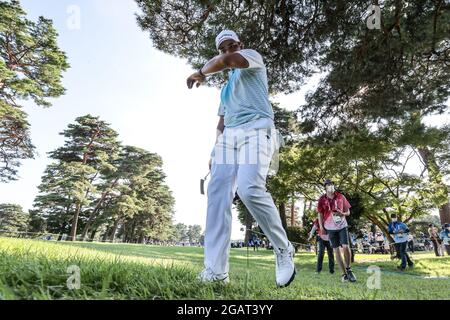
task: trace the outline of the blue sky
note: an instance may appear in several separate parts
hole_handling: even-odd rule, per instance
[[[137,26],[135,15],[139,10],[133,0],[21,0],[22,5],[31,20],[36,20],[40,15],[52,19],[59,34],[59,47],[67,53],[71,67],[64,75],[63,83],[67,91],[66,95],[54,100],[52,108],[44,109],[36,106],[29,102],[24,103],[31,127],[31,136],[37,152],[36,159],[23,161],[18,181],[0,185],[0,202],[19,203],[26,209],[31,208],[46,165],[50,163],[46,153],[62,145],[64,140],[59,134],[77,117],[90,113],[108,122],[119,134],[119,139],[125,144],[137,146],[161,155],[164,162],[164,170],[167,175],[167,183],[173,192],[176,200],[175,221],[187,224],[199,224],[204,228],[206,216],[206,197],[199,194],[199,179],[207,174],[209,157],[215,140],[215,131],[219,101],[219,90],[205,87],[191,90],[186,89],[185,80],[193,71],[184,60],[160,52],[153,48],[149,36]],[[284,107],[294,109],[303,102],[304,91],[290,96],[282,96],[275,100],[282,102]],[[232,239],[242,238],[241,226],[234,215]],[[73,23],[76,19],[79,11],[79,28],[73,28]]]

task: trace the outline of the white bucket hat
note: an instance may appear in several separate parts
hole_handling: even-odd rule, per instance
[[[230,30],[222,30],[224,31],[220,32],[215,41],[217,50],[218,50],[221,43],[227,40],[233,40],[237,42],[241,42],[240,41],[237,35],[234,31]]]

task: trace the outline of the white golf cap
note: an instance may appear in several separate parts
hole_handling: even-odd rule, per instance
[[[216,48],[219,49],[220,44],[225,41],[228,40],[233,40],[237,42],[241,42],[240,41],[237,35],[234,31],[230,30],[223,30],[216,38],[215,43],[216,41]]]

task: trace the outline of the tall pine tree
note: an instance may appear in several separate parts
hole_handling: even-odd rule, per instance
[[[69,66],[65,53],[58,48],[57,41],[57,33],[51,20],[41,17],[35,22],[28,19],[18,0],[0,1],[0,181],[16,180],[17,170],[20,165],[20,160],[33,157],[34,149],[31,141],[27,116],[19,103],[25,99],[31,99],[38,105],[46,107],[51,105],[47,98],[53,98],[61,96],[65,91],[61,83],[62,74]]]

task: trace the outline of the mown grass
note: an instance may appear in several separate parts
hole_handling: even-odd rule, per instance
[[[357,255],[354,269],[358,278],[358,283],[340,283],[339,271],[333,276],[326,271],[327,264],[324,260],[324,271],[319,275],[315,274],[315,255],[310,253],[297,253],[295,260],[298,273],[294,282],[288,288],[276,289],[274,278],[274,257],[272,252],[263,249],[258,252],[250,251],[247,262],[247,249],[231,249],[230,272],[231,284],[226,286],[219,284],[202,284],[197,281],[197,274],[202,270],[203,260],[203,249],[188,247],[162,247],[130,244],[72,243],[65,242],[61,243],[18,239],[0,238],[0,299],[7,299],[331,299],[450,299],[450,257],[437,258],[430,254],[414,254],[416,267],[403,273],[396,271],[397,261],[391,261],[387,255]],[[71,291],[67,286],[67,268],[72,265],[79,266],[81,275],[81,289]],[[370,289],[367,285],[367,279],[374,275],[366,272],[369,266],[379,266],[381,271],[381,289]]]

